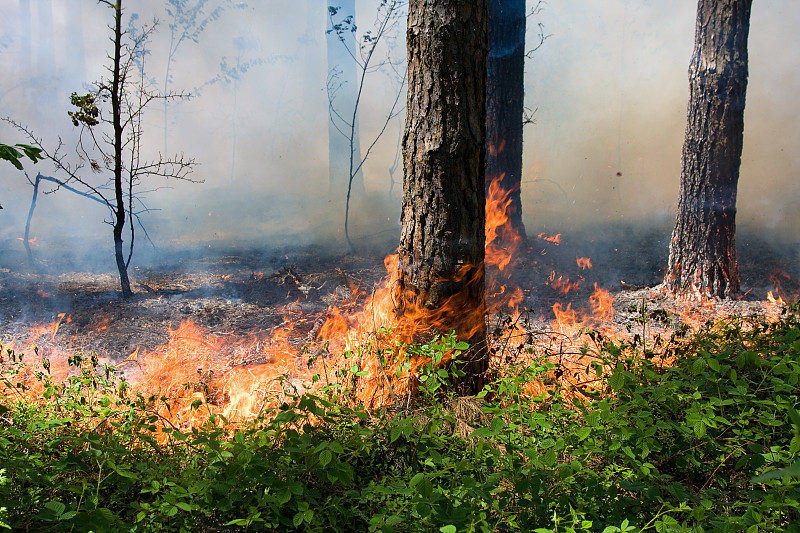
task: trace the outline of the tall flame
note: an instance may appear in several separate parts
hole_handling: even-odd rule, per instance
[[[514,190],[504,190],[501,185],[504,174],[489,183],[486,200],[485,238],[486,242],[486,266],[495,266],[502,271],[508,265],[512,258],[519,250],[523,243],[524,239],[509,223],[509,209],[512,203],[511,195]]]

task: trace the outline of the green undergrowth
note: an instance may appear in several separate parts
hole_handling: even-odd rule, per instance
[[[45,388],[41,403],[23,402],[13,377],[26,369],[23,356],[4,351],[0,391],[0,531],[337,531],[532,532],[800,531],[800,417],[797,413],[800,370],[800,308],[794,306],[775,323],[740,318],[709,325],[691,337],[655,350],[594,336],[594,343],[584,348],[608,369],[593,400],[581,403],[559,386],[535,399],[525,392],[530,382],[561,371],[549,362],[508,369],[476,399],[448,395],[450,375],[432,364],[423,369],[416,403],[409,409],[374,412],[351,404],[335,386],[314,395],[286,392],[286,402],[251,423],[234,427],[215,415],[201,428],[169,427],[166,440],[154,438],[159,419],[152,406],[170,399],[132,395],[109,368],[97,369],[94,359],[74,357],[75,374],[62,384],[53,383],[45,371],[37,376]],[[447,336],[417,351],[434,354],[462,347]]]

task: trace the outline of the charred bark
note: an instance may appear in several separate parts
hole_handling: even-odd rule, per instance
[[[698,0],[695,50],[689,68],[690,91],[685,138],[683,148],[680,193],[677,220],[672,236],[665,286],[672,292],[682,297],[732,297],[739,293],[739,276],[735,242],[736,199],[743,140],[745,98],[748,74],[748,57],[747,44],[752,0]]]
[[[498,239],[507,240],[514,235],[524,240],[526,235],[522,218],[521,189],[523,139],[525,34],[526,28],[526,2],[522,0],[488,0],[488,43],[486,118],[486,180],[487,194],[490,183],[496,180],[501,188],[509,193],[510,204],[505,212],[508,217],[507,228],[499,228]],[[509,243],[497,242],[501,245]]]
[[[403,149],[405,179],[399,252],[399,313],[443,332],[453,330],[472,345],[461,368],[467,373],[461,384],[462,392],[473,393],[482,388],[488,364],[486,345],[484,256],[485,184],[485,100],[487,41],[487,0],[412,0],[409,4],[407,39],[409,69],[407,107]]]

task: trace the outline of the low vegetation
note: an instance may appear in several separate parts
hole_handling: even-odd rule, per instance
[[[551,383],[559,368],[545,361],[509,369],[474,399],[447,395],[449,374],[433,364],[423,369],[416,404],[410,410],[373,412],[350,404],[339,387],[329,387],[316,394],[294,394],[287,385],[285,401],[250,424],[234,426],[212,414],[204,427],[156,429],[166,423],[154,413],[156,403],[169,405],[170,399],[132,394],[110,368],[99,368],[91,357],[73,357],[74,375],[63,383],[54,383],[45,371],[36,376],[43,391],[41,402],[24,401],[14,378],[27,370],[24,356],[6,350],[0,387],[0,529],[19,531],[434,531],[636,532],[641,531],[800,531],[800,417],[797,413],[800,370],[800,306],[793,306],[776,323],[742,318],[710,324],[694,335],[650,349],[593,335],[594,341],[584,349],[598,357],[601,379],[587,401],[556,385],[535,398],[529,383],[535,380]],[[427,346],[424,351],[451,348],[446,342]],[[208,407],[198,401],[194,406],[200,413]]]

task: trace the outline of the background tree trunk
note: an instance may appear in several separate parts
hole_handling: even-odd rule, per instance
[[[358,106],[357,95],[359,86],[357,56],[359,49],[356,42],[355,0],[328,0],[326,8],[327,34],[328,83],[331,115],[328,125],[329,137],[329,164],[330,194],[344,203],[351,174],[351,160],[361,163],[361,156],[357,108]],[[365,194],[363,172],[359,169],[353,176],[352,191],[358,195]],[[331,8],[337,11],[331,14]]]
[[[30,72],[36,72],[32,63],[31,38],[32,32],[31,11],[30,0],[19,0],[20,24],[20,34],[25,37],[21,39],[20,48],[21,46],[21,59],[17,76],[30,76]]]
[[[67,10],[67,26],[70,30],[70,36],[66,41],[65,45],[67,57],[69,58],[69,64],[67,68],[62,67],[61,75],[67,77],[76,87],[80,87],[86,81],[85,54],[84,43],[82,38],[76,37],[84,35],[83,25],[82,0],[69,0]]]
[[[487,73],[486,124],[486,142],[487,146],[486,183],[487,190],[492,181],[497,180],[500,187],[509,193],[510,204],[506,213],[508,217],[507,228],[499,228],[498,239],[508,241],[514,234],[524,240],[525,235],[520,194],[521,188],[523,137],[525,39],[526,23],[526,0],[488,0],[488,41],[489,45]]]
[[[744,113],[748,71],[747,41],[752,0],[699,0],[694,53],[689,68],[690,92],[685,140],[683,148],[680,194],[677,219],[671,241],[668,269],[665,278],[665,286],[677,295],[685,297],[731,297],[739,293],[739,277],[735,243],[736,198],[743,141]]]
[[[487,37],[486,32],[487,0],[412,0],[409,4],[407,39],[409,69],[407,107],[403,150],[405,175],[399,262],[400,311],[409,319],[416,320],[445,333],[453,329],[472,346],[462,367],[467,373],[461,385],[462,392],[473,393],[482,388],[488,364],[486,345],[484,256],[485,236],[485,100]]]

